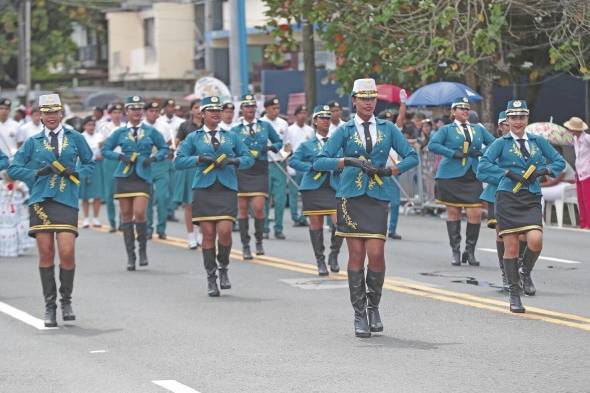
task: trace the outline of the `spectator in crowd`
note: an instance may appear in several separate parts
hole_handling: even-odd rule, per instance
[[[23,145],[26,140],[35,135],[39,133],[43,130],[43,125],[41,122],[41,116],[38,106],[33,106],[31,114],[31,120],[20,127],[17,134],[17,146],[19,147]]]
[[[564,124],[565,128],[574,134],[574,146],[576,157],[575,165],[576,169],[576,183],[580,220],[580,227],[590,229],[590,136],[587,132],[588,128],[587,124],[581,119],[577,117],[573,117]]]

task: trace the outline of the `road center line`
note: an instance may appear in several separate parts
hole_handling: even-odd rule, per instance
[[[58,329],[56,328],[48,328],[44,326],[43,320],[36,318],[29,314],[5,303],[0,302],[0,312],[2,312],[9,316],[14,318],[31,326],[39,330],[47,330]]]
[[[580,264],[583,262],[573,260],[558,258],[552,257],[540,256],[539,259],[567,264]],[[486,252],[497,253],[497,249],[485,248],[479,248],[477,249]]]
[[[153,380],[152,383],[162,387],[174,393],[199,393],[199,392],[175,380]]]

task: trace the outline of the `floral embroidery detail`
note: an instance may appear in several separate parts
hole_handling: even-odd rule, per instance
[[[532,143],[530,145],[530,155],[531,157],[535,156],[538,152],[538,149],[536,144]]]
[[[62,152],[66,150],[66,149],[69,145],[69,141],[67,137],[64,134],[62,145]]]
[[[510,147],[509,152],[521,158],[523,158],[523,156],[519,148],[519,147],[516,146],[516,144],[513,144],[511,148]]]
[[[226,139],[223,133],[220,133],[220,139],[219,137],[220,145],[221,145],[225,143]]]
[[[59,191],[62,192],[64,191],[66,186],[66,182],[64,177],[61,177],[60,180]]]
[[[57,174],[55,174],[51,176],[49,183],[50,188],[55,188],[56,184],[57,176]]]
[[[46,150],[50,152],[53,152],[54,149],[55,148],[51,146],[47,140],[48,139],[44,139],[43,141],[43,145]]]
[[[361,141],[359,134],[358,136],[358,132],[356,132],[354,133],[353,142],[362,147],[363,145],[364,147],[362,140]]]
[[[33,204],[33,209],[38,218],[42,221],[43,225],[50,225],[51,223],[48,216],[43,209],[38,203],[34,203],[36,204]]]
[[[376,139],[375,144],[376,145],[382,142],[384,138],[383,133],[381,131],[377,130],[377,135]]]
[[[370,178],[368,186],[369,190],[373,190],[375,184],[375,180],[372,178]]]
[[[355,182],[357,189],[361,189],[363,184],[363,172],[361,171],[359,171],[356,178]]]
[[[341,206],[342,214],[346,224],[351,228],[356,230],[358,228],[358,224],[352,220],[352,219],[349,214],[347,207],[347,200],[346,198],[342,198],[342,202]]]

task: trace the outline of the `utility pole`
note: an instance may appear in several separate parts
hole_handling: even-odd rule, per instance
[[[230,82],[232,95],[236,97],[246,93],[248,89],[248,76],[247,41],[247,37],[245,15],[245,7],[244,0],[229,0],[230,14],[230,32],[229,49],[230,71]]]
[[[28,93],[31,86],[30,59],[31,23],[31,0],[19,0],[17,4],[17,12],[18,18],[17,22],[18,26],[18,65],[17,76],[19,87],[18,89],[21,97],[22,104],[26,104]]]
[[[303,22],[302,35],[302,45],[304,64],[304,84],[306,103],[310,111],[314,109],[316,98],[316,77],[315,56],[314,33],[314,29],[313,24],[306,20]]]
[[[209,75],[213,75],[215,69],[213,55],[213,49],[211,46],[211,40],[210,35],[213,28],[213,2],[216,0],[204,0],[204,29],[205,57],[205,67]]]

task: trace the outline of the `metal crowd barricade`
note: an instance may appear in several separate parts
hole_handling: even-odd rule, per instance
[[[445,206],[436,202],[434,188],[435,182],[434,177],[440,161],[441,157],[432,153],[425,147],[415,146],[419,160],[418,166],[400,176],[398,180],[402,197],[401,202],[404,214],[425,214],[429,213],[437,215],[445,210]]]

